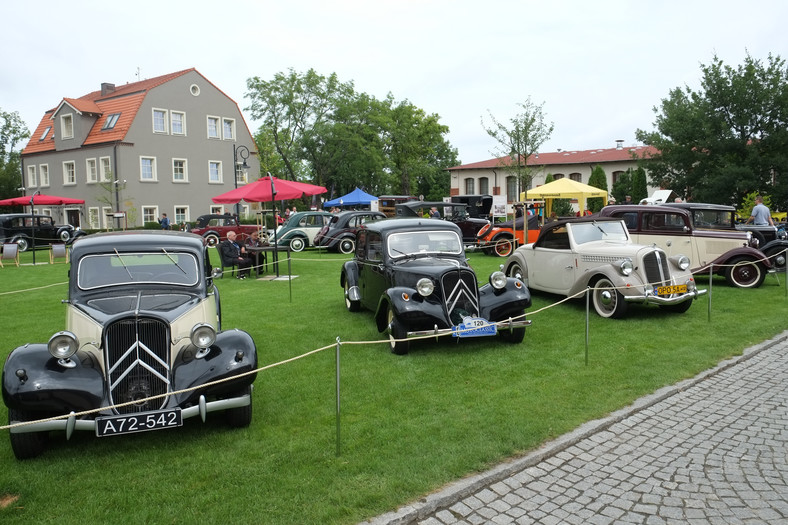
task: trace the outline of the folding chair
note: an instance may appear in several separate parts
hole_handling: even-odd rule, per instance
[[[54,264],[58,259],[63,259],[63,262],[68,263],[69,261],[69,254],[65,244],[60,243],[50,244],[50,264]]]
[[[18,268],[19,264],[19,256],[18,245],[15,243],[4,243],[2,249],[2,254],[0,257],[0,266],[2,266],[2,261],[13,261]]]

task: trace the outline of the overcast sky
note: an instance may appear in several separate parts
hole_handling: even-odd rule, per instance
[[[654,109],[673,87],[699,87],[700,64],[710,64],[715,54],[730,66],[739,66],[747,54],[764,61],[770,52],[788,60],[788,2],[777,0],[745,2],[728,0],[635,1],[395,0],[224,0],[140,0],[133,2],[39,0],[32,2],[13,0],[0,7],[4,22],[0,37],[0,110],[18,113],[32,131],[46,110],[54,107],[65,97],[79,97],[99,88],[102,82],[121,84],[193,67],[237,102],[242,111],[247,105],[246,79],[256,76],[266,80],[291,68],[301,73],[313,67],[321,75],[336,73],[342,82],[354,82],[356,90],[382,99],[390,92],[396,101],[407,100],[431,114],[438,114],[463,164],[497,157],[498,149],[480,122],[489,122],[488,110],[501,122],[507,122],[527,99],[542,106],[548,122],[554,123],[555,131],[540,151],[577,150],[614,147],[616,139],[635,145],[635,129],[653,130]],[[253,133],[260,126],[245,115]]]

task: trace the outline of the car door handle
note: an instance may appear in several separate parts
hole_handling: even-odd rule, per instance
[[[570,270],[574,268],[572,265],[568,265],[570,266],[566,266],[565,269]]]

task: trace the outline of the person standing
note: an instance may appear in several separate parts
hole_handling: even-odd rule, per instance
[[[755,199],[756,203],[752,210],[751,215],[748,219],[745,224],[752,222],[757,226],[762,226],[769,225],[774,226],[774,223],[771,217],[769,208],[763,204],[763,199],[761,195],[757,195]]]
[[[158,221],[160,224],[162,229],[165,230],[169,230],[170,228],[170,221],[166,213],[162,213],[162,218]]]
[[[433,218],[440,219],[441,217],[441,215],[437,208],[437,207],[432,206],[430,210],[430,217]]]

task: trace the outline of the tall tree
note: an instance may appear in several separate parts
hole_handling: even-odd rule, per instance
[[[496,150],[490,153],[501,159],[502,165],[516,174],[519,182],[518,194],[530,187],[533,176],[530,169],[527,165],[527,160],[532,154],[537,153],[539,148],[551,135],[555,124],[545,122],[545,116],[543,112],[543,104],[533,104],[529,96],[526,102],[516,104],[523,110],[511,118],[507,124],[501,123],[488,111],[491,121],[491,126],[486,126],[482,118],[482,125],[488,135],[494,139],[498,146]]]
[[[30,133],[25,124],[17,112],[7,112],[0,110],[0,198],[6,198],[18,196],[21,194],[18,188],[26,186],[21,170],[20,153],[16,148],[21,142],[29,137]]]
[[[588,184],[593,187],[607,191],[608,190],[607,183],[607,177],[604,170],[601,165],[596,165],[592,170]],[[589,210],[594,213],[599,211],[607,204],[603,198],[590,198],[587,205]]]
[[[788,192],[788,69],[783,59],[770,54],[765,63],[748,55],[742,64],[735,68],[726,65],[715,55],[710,65],[701,65],[701,88],[697,91],[686,87],[673,89],[654,111],[657,115],[655,125],[657,131],[636,130],[638,140],[656,148],[659,152],[647,162],[653,185],[672,189],[692,200],[726,204],[738,204],[747,193],[754,191],[784,195]]]
[[[634,203],[638,203],[643,199],[648,197],[648,188],[646,172],[642,166],[638,166],[632,173],[631,190],[630,194]]]
[[[624,203],[626,195],[632,195],[632,175],[633,171],[630,167],[628,170],[620,175],[612,187],[611,193],[616,200],[617,203]]]

